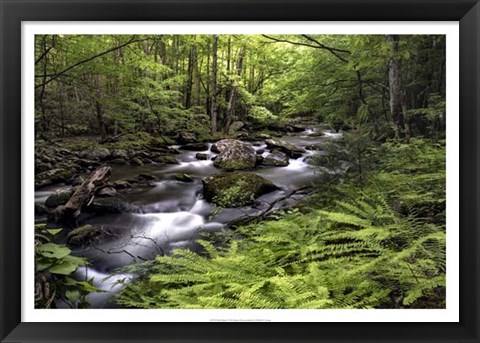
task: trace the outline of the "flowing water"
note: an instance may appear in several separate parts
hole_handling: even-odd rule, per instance
[[[132,275],[124,273],[108,278],[115,269],[136,262],[141,262],[169,252],[172,248],[181,247],[195,248],[195,241],[202,232],[213,232],[222,230],[228,222],[240,217],[257,215],[274,201],[291,191],[311,184],[318,177],[319,169],[305,162],[308,157],[323,152],[307,150],[300,158],[290,160],[290,164],[285,167],[260,167],[253,172],[275,183],[281,189],[260,197],[254,206],[214,211],[211,205],[202,198],[202,177],[223,172],[214,167],[210,158],[216,155],[210,151],[211,143],[206,151],[209,160],[204,161],[196,160],[196,152],[183,150],[181,146],[172,146],[182,152],[174,157],[181,163],[177,165],[148,165],[140,167],[126,166],[113,166],[112,180],[136,177],[140,173],[154,174],[159,179],[147,186],[133,188],[124,195],[127,201],[139,207],[141,213],[108,214],[87,219],[85,223],[102,229],[109,234],[100,241],[88,247],[74,250],[75,255],[87,257],[90,266],[77,269],[75,277],[79,279],[94,279],[94,285],[107,292],[89,295],[88,299],[93,308],[106,308],[115,306],[109,298],[122,288],[116,281],[132,279]],[[310,129],[302,133],[281,137],[285,141],[303,147],[339,138],[340,134],[326,131],[324,136],[318,137],[308,136],[315,131]],[[35,203],[43,203],[49,195],[59,188],[69,188],[57,185],[37,191],[35,195]],[[185,173],[192,177],[193,182],[182,182],[174,180],[176,173]],[[263,157],[269,153],[264,142],[250,142],[255,150],[264,149]],[[302,197],[301,193],[275,205],[278,207],[293,203]]]

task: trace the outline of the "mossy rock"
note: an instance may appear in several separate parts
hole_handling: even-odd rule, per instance
[[[212,146],[211,150],[215,152],[219,152],[219,154],[214,161],[214,166],[218,168],[229,170],[242,170],[254,168],[257,163],[257,160],[255,151],[250,144],[234,139],[225,139],[216,143]]]
[[[130,182],[126,180],[118,180],[113,183],[113,187],[116,189],[121,189],[130,188],[132,187]],[[135,182],[137,182],[136,179]]]
[[[75,229],[69,232],[67,238],[67,244],[72,247],[79,247],[88,245],[99,236],[101,235],[101,230],[96,228],[91,225],[85,225]]]
[[[175,175],[175,179],[178,181],[185,182],[193,182],[193,180],[188,174],[182,173],[178,173]]]
[[[45,206],[49,208],[56,208],[57,206],[66,204],[70,198],[74,191],[73,189],[67,190],[63,189],[59,189],[53,193],[47,198],[45,202]]]
[[[263,159],[262,164],[266,166],[288,166],[289,164],[289,160],[288,156],[284,153],[280,151],[276,150],[274,150]]]
[[[245,206],[253,203],[257,197],[278,189],[278,187],[268,180],[254,173],[242,172],[233,172],[231,173],[217,174],[203,178],[204,196],[206,200],[222,207],[234,207]]]
[[[73,176],[74,172],[70,170],[64,169],[53,169],[40,173],[35,176],[35,187],[38,188],[62,182],[66,182]]]
[[[152,159],[154,162],[162,164],[179,164],[179,163],[174,157],[166,155],[162,156],[158,156]]]
[[[135,157],[131,159],[131,164],[134,165],[138,166],[142,166],[144,165],[143,161],[139,158],[137,157]]]

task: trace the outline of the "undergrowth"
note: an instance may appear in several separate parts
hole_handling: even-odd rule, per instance
[[[148,308],[227,308],[275,309],[294,308],[445,308],[446,243],[445,230],[445,143],[416,139],[409,144],[389,143],[374,148],[376,159],[364,159],[373,165],[364,167],[361,185],[346,177],[328,192],[321,193],[322,199],[305,214],[295,210],[278,213],[267,220],[239,228],[241,239],[230,237],[219,247],[206,240],[199,240],[204,252],[197,253],[184,249],[177,249],[169,256],[160,256],[142,265],[132,265],[126,268],[137,275],[136,280],[126,286],[115,300],[126,307]]]

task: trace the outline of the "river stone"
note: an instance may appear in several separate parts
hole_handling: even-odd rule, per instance
[[[106,159],[110,157],[111,156],[111,152],[106,148],[97,148],[99,149],[91,150],[87,150],[80,153],[80,158],[85,158],[90,160],[101,161]]]
[[[68,190],[64,189],[59,189],[57,190],[48,197],[45,202],[45,206],[48,208],[56,208],[57,206],[66,204],[72,195],[73,195],[74,190],[73,188]]]
[[[137,177],[138,180],[150,180],[148,181],[154,180],[158,180],[158,178],[154,175],[146,173],[139,173]]]
[[[282,152],[277,150],[274,150],[264,158],[262,164],[266,166],[288,166],[289,164],[289,158],[286,154]]]
[[[206,160],[208,159],[208,155],[205,153],[198,153],[195,155],[198,160]]]
[[[215,151],[219,151],[219,155],[214,159],[214,167],[230,170],[238,170],[254,168],[257,160],[255,151],[250,144],[234,139],[224,139],[214,144],[215,148]]]
[[[158,156],[153,158],[152,160],[157,163],[162,164],[179,164],[178,160],[171,156],[165,155],[163,156]]]
[[[118,214],[121,213],[134,213],[138,212],[138,208],[135,206],[127,202],[115,197],[101,198],[96,197],[87,209],[97,214],[114,213]]]
[[[59,168],[60,169],[54,169],[50,170],[40,173],[35,176],[35,187],[38,188],[58,183],[65,182],[70,179],[74,175],[73,171]]]
[[[106,197],[110,197],[119,196],[119,194],[114,187],[105,187],[101,189],[96,193],[97,196]]]
[[[321,131],[314,131],[316,132],[309,133],[308,136],[311,137],[320,137],[324,136],[324,133]]]
[[[75,229],[68,233],[67,240],[67,244],[71,247],[78,247],[85,246],[89,244],[96,238],[101,235],[101,230],[94,227],[90,225],[85,225]]]
[[[182,173],[178,173],[175,175],[175,179],[178,181],[185,182],[193,182],[193,180],[188,174]]]
[[[143,161],[139,158],[137,157],[133,157],[135,158],[132,158],[130,162],[131,162],[132,165],[140,166],[144,165]]]
[[[208,150],[208,145],[204,143],[191,143],[184,145],[180,148],[184,150],[195,151],[203,151]]]
[[[305,149],[296,146],[287,142],[279,140],[278,140],[269,139],[265,141],[265,143],[270,150],[277,149],[283,152],[292,158],[297,158],[302,156],[302,154],[306,152]]]
[[[128,153],[123,149],[114,149],[113,151],[112,149],[111,155],[110,157],[114,159],[120,158],[123,159],[128,159]]]
[[[131,188],[131,183],[126,180],[118,180],[113,183],[114,188],[118,189]]]
[[[180,144],[196,143],[198,141],[196,136],[195,133],[183,131],[181,131],[176,135],[175,140]]]
[[[244,123],[241,121],[235,121],[230,125],[229,130],[230,132],[234,132],[239,130],[243,128],[244,127]]]
[[[278,187],[268,180],[254,173],[242,172],[233,172],[229,173],[217,174],[202,178],[204,195],[206,200],[222,207],[237,207],[252,204],[256,198],[262,195],[278,189]]]

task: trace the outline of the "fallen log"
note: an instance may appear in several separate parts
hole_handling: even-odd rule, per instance
[[[58,214],[64,218],[76,218],[80,215],[82,207],[91,201],[95,195],[96,191],[104,187],[109,183],[111,172],[111,167],[102,167],[93,171],[87,179],[81,184],[70,198],[63,208],[61,208]]]

